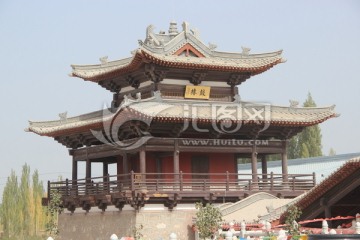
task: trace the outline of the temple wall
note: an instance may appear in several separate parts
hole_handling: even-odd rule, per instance
[[[210,157],[210,162],[209,169],[210,173],[224,173],[227,171],[230,173],[236,173],[237,169],[235,157],[233,153],[212,153],[208,156]],[[223,176],[211,176],[212,179],[219,178],[223,178]],[[231,178],[236,178],[233,174]]]
[[[237,163],[235,157],[233,153],[197,153],[181,152],[179,156],[179,162],[180,171],[187,173],[192,173],[191,166],[191,157],[194,155],[208,155],[209,159],[209,173],[224,173],[227,171],[230,173],[237,173]],[[163,172],[167,172],[169,173],[173,172],[173,158],[171,156],[163,158],[163,167],[162,165]],[[219,178],[223,179],[225,176],[218,176],[210,175],[210,179],[214,179]],[[166,178],[172,179],[171,174]],[[189,174],[183,178],[190,178]],[[234,178],[236,176],[231,176]]]
[[[121,211],[111,207],[103,213],[92,208],[88,214],[81,210],[77,209],[74,214],[66,213],[62,213],[59,217],[59,227],[60,233],[57,239],[62,240],[109,240],[111,235],[115,233],[119,238],[123,236],[131,236],[132,227],[136,226],[143,225],[141,232],[146,240],[151,240],[168,239],[171,232],[173,232],[177,234],[179,240],[195,240],[194,233],[191,228],[192,222],[192,217],[195,216],[195,209],[175,209],[170,212],[167,208],[159,207],[153,208],[148,205],[138,212],[127,206]]]

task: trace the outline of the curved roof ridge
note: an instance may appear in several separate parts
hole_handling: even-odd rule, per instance
[[[124,65],[130,62],[135,57],[133,56],[129,57],[127,57],[127,58],[110,61],[105,63],[93,64],[71,64],[72,69],[82,69],[95,68],[108,67],[119,66]]]
[[[104,109],[100,110],[75,116],[63,119],[64,120],[58,119],[60,120],[41,121],[29,121],[29,128],[31,131],[31,128],[36,127],[47,127],[56,126],[60,124],[62,125],[74,123],[76,122],[89,120],[100,117],[100,116],[104,116]]]
[[[271,57],[281,55],[283,51],[282,48],[281,50],[273,51],[272,52],[260,53],[248,54],[244,54],[241,52],[229,52],[213,51],[213,57],[219,57],[224,58],[222,57],[235,58],[243,59],[254,58]]]
[[[326,106],[324,106],[318,107],[320,106],[312,107],[308,107],[298,106],[294,107],[282,105],[278,105],[269,104],[271,107],[275,107],[280,109],[281,108],[291,109],[293,111],[302,110],[306,109],[307,111],[312,110],[316,110],[329,109],[334,110],[336,106],[335,104],[330,105]],[[253,103],[251,102],[245,102],[244,100],[244,103]],[[256,102],[252,102],[255,104],[256,104]],[[261,103],[260,101],[259,103]]]

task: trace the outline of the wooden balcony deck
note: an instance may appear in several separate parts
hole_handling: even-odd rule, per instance
[[[51,198],[51,193],[55,191],[61,194],[63,203],[63,207],[73,212],[76,207],[81,207],[88,212],[92,207],[97,206],[104,211],[108,205],[114,205],[121,210],[125,204],[129,204],[136,209],[141,208],[146,203],[162,203],[171,210],[174,207],[180,202],[184,203],[189,202],[219,202],[236,201],[258,192],[266,192],[278,197],[287,198],[293,198],[312,188],[316,184],[315,174],[290,174],[286,177],[281,174],[258,174],[255,178],[250,174],[213,173],[209,174],[196,174],[179,172],[179,174],[169,173],[149,173],[143,174],[131,172],[127,174],[97,177],[89,179],[68,180],[56,182],[48,182],[48,196],[43,203],[46,204]]]

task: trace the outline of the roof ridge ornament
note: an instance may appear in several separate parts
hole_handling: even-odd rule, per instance
[[[299,104],[299,102],[295,100],[290,100],[292,99],[289,100],[290,104],[290,108],[297,108]]]
[[[171,21],[170,24],[168,32],[170,36],[170,37],[174,37],[178,34],[177,23],[175,21]]]
[[[189,27],[189,23],[185,21],[182,23],[183,31],[186,33],[190,31]]]
[[[160,46],[161,44],[157,38],[156,37],[154,33],[154,29],[155,27],[151,24],[147,27],[146,32],[146,38],[144,43],[149,46]]]
[[[155,101],[162,102],[163,100],[162,95],[161,97],[161,93],[158,89],[158,91],[154,91],[153,94],[153,95],[155,99]]]
[[[250,54],[249,53],[251,50],[251,48],[241,46],[243,47],[241,47],[242,49],[242,53],[241,54],[246,56]]]
[[[215,50],[217,47],[217,45],[210,42],[207,44],[210,46],[208,46],[211,51]]]
[[[67,121],[67,111],[66,111],[62,113],[59,113],[58,115],[60,118],[60,123],[66,123]]]
[[[198,39],[199,41],[200,39],[200,33],[198,29],[196,28],[192,29],[190,29],[190,30],[194,37]]]
[[[187,39],[187,36],[190,31],[189,24],[188,22],[184,21],[182,25],[185,39]]]
[[[99,58],[99,59],[101,63],[101,65],[107,64],[108,62],[108,56],[106,56]]]

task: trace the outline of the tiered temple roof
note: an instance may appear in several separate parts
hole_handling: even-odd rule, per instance
[[[27,130],[43,136],[53,137],[67,147],[76,148],[100,143],[91,135],[91,130],[100,130],[107,124],[112,124],[115,116],[117,124],[129,122],[144,121],[149,124],[144,128],[152,134],[161,137],[186,137],[190,136],[213,138],[260,139],[288,139],[299,132],[305,127],[314,125],[336,116],[334,106],[314,108],[302,108],[295,105],[288,107],[246,102],[240,100],[236,87],[252,76],[263,72],[284,61],[281,50],[269,53],[257,54],[250,54],[250,48],[243,48],[242,52],[234,53],[215,51],[216,47],[214,44],[205,45],[200,39],[197,31],[190,29],[188,23],[183,23],[182,31],[178,32],[176,23],[172,22],[169,29],[169,33],[161,32],[156,34],[152,25],[147,28],[145,41],[139,40],[139,48],[132,52],[132,57],[115,61],[108,62],[106,57],[100,58],[101,64],[93,65],[72,65],[73,70],[71,76],[79,77],[85,80],[94,82],[115,93],[112,107],[110,111],[99,111],[74,117],[54,121],[36,122],[31,121]],[[221,123],[241,124],[241,128],[229,134],[219,134],[212,131],[208,135],[191,129],[187,131],[179,130],[184,122],[195,122],[208,130],[216,124]],[[186,85],[197,86],[210,86],[212,92],[207,100],[189,99],[184,95]],[[134,132],[130,123],[119,129],[124,132],[124,138],[141,137]],[[232,116],[220,119],[214,109],[225,109],[230,110]]]
[[[139,48],[133,51],[131,57],[114,61],[108,61],[107,57],[100,58],[101,64],[89,65],[72,65],[73,70],[71,76],[79,77],[85,80],[98,83],[103,87],[113,92],[118,92],[124,87],[132,85],[138,87],[140,83],[149,79],[153,81],[161,81],[163,77],[175,79],[179,76],[178,71],[181,70],[180,76],[184,78],[192,78],[195,70],[207,74],[206,80],[211,80],[222,81],[224,76],[229,83],[237,85],[254,75],[261,73],[280,63],[285,62],[281,55],[283,50],[268,53],[258,54],[250,54],[250,49],[242,47],[242,52],[237,53],[223,52],[215,51],[216,45],[212,44],[206,45],[200,40],[198,32],[189,28],[188,23],[183,23],[183,28],[181,32],[178,32],[176,23],[171,23],[168,35],[161,31],[157,34],[153,32],[154,27],[151,24],[147,29],[145,41],[139,40]],[[144,76],[144,69],[147,73],[149,63],[156,66],[155,75],[151,75]],[[219,72],[224,72],[223,77],[218,75]],[[139,81],[135,85],[134,81]]]

